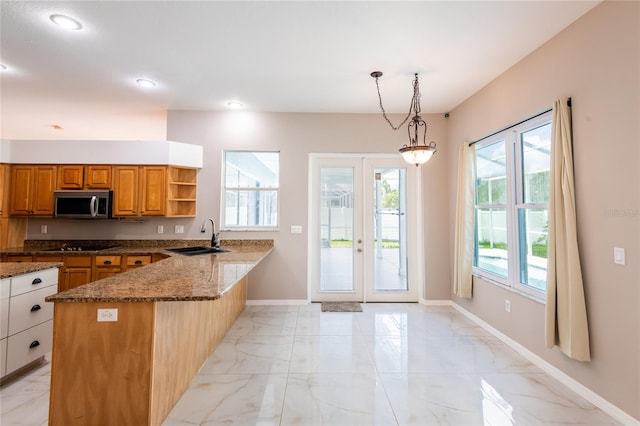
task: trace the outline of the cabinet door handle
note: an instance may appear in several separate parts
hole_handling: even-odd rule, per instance
[[[139,265],[143,263],[141,260],[136,260],[134,263],[134,264]]]
[[[107,265],[111,265],[109,264],[113,263],[109,260],[105,260],[103,263],[103,264]]]
[[[36,278],[32,281],[32,285],[36,285],[42,283],[42,280],[40,278]]]
[[[37,311],[41,309],[41,306],[38,304],[36,304],[31,307],[30,311],[33,312]]]
[[[39,346],[40,345],[39,341],[36,340],[34,341],[29,345],[29,349],[35,348]]]

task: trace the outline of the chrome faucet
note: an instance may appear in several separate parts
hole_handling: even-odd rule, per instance
[[[202,233],[206,232],[206,225],[207,221],[210,221],[212,225],[212,232],[211,247],[218,247],[219,243],[217,239],[218,235],[216,233],[214,220],[212,218],[208,218],[202,223],[200,231]]]

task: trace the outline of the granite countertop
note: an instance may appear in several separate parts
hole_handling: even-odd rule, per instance
[[[64,266],[62,262],[0,262],[0,279],[11,278],[20,275],[39,271],[51,268]]]
[[[105,250],[74,252],[51,251],[50,248],[39,246],[26,246],[22,249],[3,250],[4,253],[41,254],[52,254],[61,253],[74,255],[89,254],[119,255],[160,253],[168,257],[153,263],[59,293],[46,298],[46,302],[137,302],[216,300],[230,289],[273,250],[273,240],[221,240],[222,247],[231,252],[190,256],[172,253],[164,249],[171,247],[207,245],[198,240],[185,240],[175,241],[157,240],[133,243],[128,241],[114,240],[117,247]],[[15,265],[52,264],[48,262],[29,263],[24,262]]]

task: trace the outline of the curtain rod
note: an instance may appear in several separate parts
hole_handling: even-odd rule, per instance
[[[535,118],[552,111],[552,108],[548,108],[550,109],[545,110],[527,118],[520,121],[504,128],[494,132],[477,140],[470,142],[469,147],[488,138],[505,131]],[[567,104],[570,108],[572,106],[571,102],[571,98],[568,98]]]

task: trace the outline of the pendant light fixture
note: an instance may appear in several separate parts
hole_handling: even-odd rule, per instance
[[[382,103],[378,79],[384,74],[380,71],[375,71],[370,74],[375,79],[379,102],[380,107],[384,117],[393,130],[397,130],[408,121],[413,114],[407,128],[409,139],[409,144],[402,147],[399,151],[406,162],[418,166],[427,162],[436,151],[436,144],[432,141],[427,146],[426,139],[427,124],[420,116],[420,96],[418,76],[416,72],[413,84],[413,94],[408,115],[398,126],[394,126],[387,116]]]

